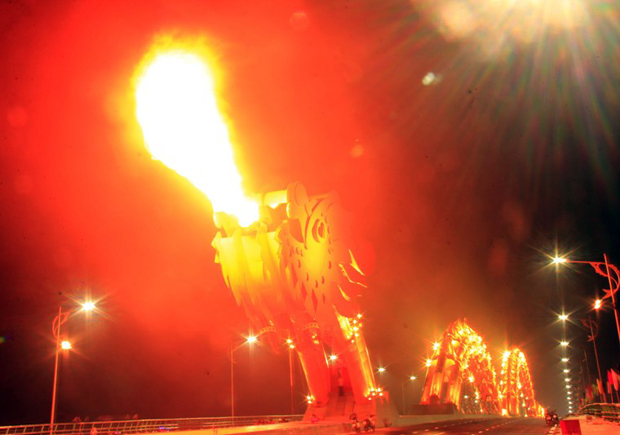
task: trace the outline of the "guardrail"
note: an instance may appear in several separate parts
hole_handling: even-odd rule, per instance
[[[605,420],[615,422],[620,422],[620,404],[611,403],[595,403],[586,405],[578,411],[579,416],[580,415],[592,416],[602,418]]]
[[[211,417],[205,418],[159,419],[124,420],[109,421],[54,423],[53,435],[116,435],[167,432],[193,430],[210,429],[261,424],[280,423],[298,421],[302,419],[303,415],[276,415],[272,416]],[[0,426],[0,435],[50,435],[50,423],[44,424],[9,426]]]

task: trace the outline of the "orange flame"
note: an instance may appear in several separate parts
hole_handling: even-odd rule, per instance
[[[196,52],[177,48],[162,49],[155,47],[155,55],[147,55],[139,74],[135,91],[136,103],[136,115],[141,127],[147,148],[153,157],[186,178],[210,199],[214,212],[225,212],[238,218],[240,224],[246,226],[258,220],[259,215],[258,204],[244,195],[242,188],[242,179],[234,162],[232,146],[229,139],[228,128],[217,107],[213,77],[205,59]]]

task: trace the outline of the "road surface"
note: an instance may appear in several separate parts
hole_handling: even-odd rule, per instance
[[[387,428],[376,431],[382,433],[410,435],[414,434],[423,435],[458,434],[477,435],[522,434],[533,434],[544,435],[550,432],[550,428],[547,427],[543,418],[499,418],[481,419],[468,419],[454,420],[397,427]]]

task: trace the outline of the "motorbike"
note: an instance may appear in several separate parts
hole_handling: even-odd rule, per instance
[[[352,428],[356,433],[360,433],[362,428],[362,426],[360,422],[357,418],[351,418],[351,422]]]
[[[372,430],[373,433],[375,430],[375,426],[370,418],[368,418],[362,421],[362,426],[365,432]]]
[[[550,414],[546,414],[545,419],[547,426],[553,426],[559,424],[559,418],[557,414],[558,413],[548,413]]]

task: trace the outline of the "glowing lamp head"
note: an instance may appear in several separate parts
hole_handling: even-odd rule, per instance
[[[418,378],[416,376],[412,375],[411,377],[410,375],[410,380],[415,380]]]
[[[563,371],[564,373],[568,373],[569,371],[569,369],[564,369]]]
[[[565,258],[559,257],[557,256],[553,258],[553,264],[562,264],[567,262],[568,260]]]
[[[61,349],[65,350],[69,350],[73,348],[72,347],[71,342],[67,341],[68,340],[63,340],[61,343]]]
[[[596,299],[594,305],[594,309],[597,310],[601,309],[602,305],[602,301],[600,299]]]
[[[562,314],[558,316],[559,320],[564,321],[566,321],[568,319],[568,315],[564,314]]]
[[[384,373],[386,370],[386,368],[384,367],[379,367],[378,370],[379,373]]]
[[[432,360],[431,359],[427,359],[425,365],[427,366],[425,367],[430,367],[432,363]]]
[[[258,220],[259,214],[258,204],[245,196],[242,189],[242,179],[235,165],[227,125],[218,109],[212,75],[205,60],[192,52],[177,49],[159,53],[141,72],[136,87],[136,115],[141,127],[147,148],[153,157],[186,178],[210,199],[214,212],[223,212],[237,217],[241,225],[246,226]]]
[[[562,358],[562,362],[567,362],[570,360],[567,358]]]
[[[566,347],[570,344],[566,341],[561,341],[560,344],[562,347]]]
[[[257,342],[258,338],[256,336],[250,335],[249,337],[248,335],[246,342],[250,344]]]
[[[331,356],[330,354],[329,360],[332,361],[336,361],[338,358],[338,356],[334,354],[332,354]]]
[[[84,302],[82,305],[82,310],[87,312],[92,311],[96,308],[95,303],[88,301],[89,302]]]

